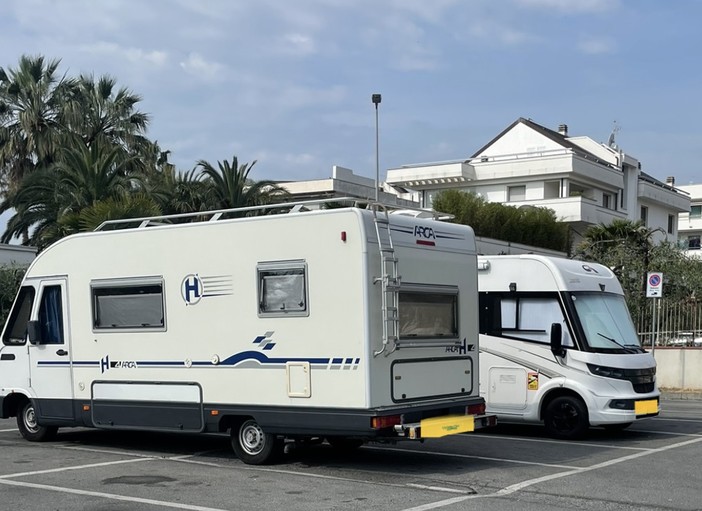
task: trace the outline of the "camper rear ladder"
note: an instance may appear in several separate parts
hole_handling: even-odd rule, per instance
[[[374,216],[375,228],[378,241],[381,261],[381,276],[374,278],[374,283],[380,283],[381,287],[382,327],[382,348],[374,353],[374,357],[384,353],[390,354],[396,349],[399,341],[399,301],[400,277],[398,273],[398,260],[396,256],[392,239],[388,211],[383,207],[374,207]]]

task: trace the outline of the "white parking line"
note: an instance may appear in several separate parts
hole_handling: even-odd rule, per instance
[[[589,447],[595,447],[609,449],[634,450],[643,451],[649,448],[624,446],[613,444],[602,444],[548,439],[530,438],[498,435],[476,434],[470,433],[472,434],[460,436],[460,438],[465,438],[467,439],[476,437],[506,440],[513,440],[521,442],[530,442],[554,444],[559,444],[571,446],[575,445]]]
[[[150,499],[99,492],[52,486],[43,484],[6,480],[0,480],[0,484],[30,488],[84,496],[100,497],[105,499],[150,505],[192,511],[225,511],[227,510],[184,504],[176,502],[161,501]]]
[[[16,428],[12,428],[14,429],[8,429],[0,430],[0,433],[9,432],[16,432],[19,430]]]
[[[596,470],[642,457],[702,442],[702,438],[697,438],[666,446],[632,454],[600,463],[587,467],[570,470],[533,479],[528,480],[509,486],[491,494],[462,496],[410,508],[407,508],[402,511],[428,511],[448,506],[468,500],[483,498],[490,498],[506,496],[528,487],[544,482]]]
[[[368,449],[403,453],[422,454],[432,456],[439,456],[455,458],[475,459],[508,463],[539,466],[544,467],[566,469],[578,469],[579,467],[567,465],[543,463],[503,458],[488,457],[453,453],[446,453],[434,451],[424,451],[407,449],[380,447],[365,447]]]

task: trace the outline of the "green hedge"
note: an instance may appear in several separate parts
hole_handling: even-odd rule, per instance
[[[454,190],[447,190],[439,193],[433,200],[433,208],[438,211],[455,215],[454,222],[471,226],[477,236],[524,244],[569,253],[571,243],[569,225],[558,221],[553,210],[541,207],[523,207],[519,208],[498,203],[491,203],[476,194]]]

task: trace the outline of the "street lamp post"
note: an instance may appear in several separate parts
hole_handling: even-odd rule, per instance
[[[378,202],[379,200],[379,133],[378,110],[378,106],[381,102],[381,94],[372,94],[372,102],[375,106],[375,135],[376,139],[375,141],[376,163],[376,171],[375,194],[375,201]]]

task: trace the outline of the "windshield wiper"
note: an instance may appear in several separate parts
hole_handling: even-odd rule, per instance
[[[607,336],[599,332],[596,334],[613,343],[622,348],[625,352],[630,353],[639,353],[639,346],[635,345],[623,345],[613,338]],[[636,348],[633,351],[632,348]]]

